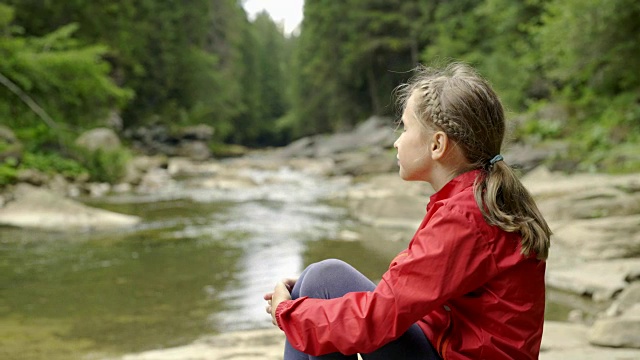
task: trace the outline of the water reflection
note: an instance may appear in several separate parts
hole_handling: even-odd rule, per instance
[[[333,257],[345,260],[374,281],[380,278],[394,254],[406,246],[406,242],[393,242],[379,229],[369,230],[365,239],[347,242],[336,240],[340,231],[351,224],[345,209],[327,204],[323,199],[346,184],[284,169],[273,171],[250,171],[259,186],[249,189],[229,190],[183,185],[154,194],[110,197],[92,205],[139,216],[145,221],[135,229],[117,232],[66,234],[0,228],[0,358],[63,360],[78,359],[88,354],[119,354],[186,344],[206,334],[272,326],[264,308],[263,294],[271,290],[278,278],[296,276],[310,263]]]
[[[32,359],[76,359],[89,353],[116,354],[186,344],[205,334],[242,329],[271,326],[269,317],[264,312],[262,294],[270,290],[280,277],[298,274],[305,264],[302,255],[311,244],[335,237],[346,215],[344,210],[322,203],[321,198],[337,187],[307,175],[280,168],[277,172],[255,171],[252,175],[261,186],[237,191],[183,187],[173,187],[165,192],[141,196],[116,196],[91,205],[143,217],[144,223],[132,230],[103,233],[60,234],[4,228],[0,231],[0,357]]]

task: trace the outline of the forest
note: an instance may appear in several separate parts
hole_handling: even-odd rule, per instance
[[[409,77],[417,64],[441,64],[454,60],[470,63],[493,84],[518,128],[510,137],[533,139],[538,143],[564,141],[569,147],[557,161],[569,165],[566,170],[624,172],[640,170],[637,149],[640,137],[640,5],[637,0],[305,0],[304,19],[298,32],[288,36],[265,12],[250,20],[240,0],[130,0],[0,0],[0,124],[14,132],[17,143],[0,135],[0,186],[14,182],[19,169],[30,168],[72,176],[87,172],[96,180],[117,181],[118,167],[131,155],[128,151],[88,153],[74,146],[74,139],[85,130],[105,126],[116,116],[116,128],[126,143],[126,134],[140,127],[164,126],[172,131],[188,125],[207,124],[216,130],[210,145],[214,154],[223,154],[228,146],[255,148],[281,146],[304,136],[349,130],[372,115],[395,117],[399,114],[392,95],[393,89]]]

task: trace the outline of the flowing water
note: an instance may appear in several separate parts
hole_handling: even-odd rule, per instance
[[[93,206],[140,216],[144,221],[134,229],[97,233],[68,234],[6,228],[0,228],[0,359],[74,359],[91,354],[96,357],[186,344],[205,334],[271,326],[270,318],[264,311],[263,295],[281,278],[296,275],[309,263],[330,257],[348,260],[370,277],[378,279],[388,264],[389,258],[357,241],[347,242],[335,240],[340,231],[351,226],[346,210],[322,200],[328,195],[344,186],[344,182],[322,179],[285,169],[274,171],[253,171],[251,175],[260,186],[248,189],[226,190],[191,188],[185,182],[150,195],[115,196],[87,202]]]
[[[67,360],[127,353],[186,344],[204,335],[237,330],[271,326],[262,297],[281,277],[294,276],[310,263],[331,257],[345,259],[372,279],[379,279],[393,255],[406,245],[372,237],[362,241],[337,241],[339,232],[354,226],[345,209],[324,200],[327,195],[347,185],[343,182],[323,179],[285,169],[271,171],[252,170],[251,176],[261,185],[252,189],[222,190],[194,188],[184,182],[151,195],[115,196],[87,202],[91,205],[142,217],[143,223],[134,229],[97,233],[68,234],[6,228],[0,228],[0,359]],[[566,312],[561,306],[553,311]]]

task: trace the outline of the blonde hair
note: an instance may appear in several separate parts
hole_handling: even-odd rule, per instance
[[[483,170],[474,183],[474,197],[486,221],[508,232],[517,232],[521,234],[522,253],[528,255],[533,251],[539,260],[547,259],[550,243],[551,231],[531,195],[517,177],[514,171],[503,161],[490,161],[500,152],[505,132],[505,120],[503,107],[498,97],[486,80],[467,64],[453,63],[442,69],[421,66],[416,69],[417,73],[408,83],[400,86],[396,90],[401,107],[405,108],[409,97],[414,95],[416,116],[423,126],[443,131],[460,147],[467,160],[474,168]]]

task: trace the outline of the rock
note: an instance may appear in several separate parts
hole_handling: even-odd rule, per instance
[[[34,169],[20,169],[17,174],[17,181],[20,182],[29,184],[39,186],[46,184],[49,180],[49,176],[41,171]]]
[[[112,191],[115,193],[127,193],[132,191],[133,190],[133,186],[129,183],[120,183],[113,186]]]
[[[184,140],[194,140],[207,141],[211,140],[215,132],[214,128],[208,125],[204,124],[200,124],[198,125],[190,126],[182,128],[178,132],[179,137]]]
[[[208,160],[211,156],[211,152],[207,144],[203,141],[191,141],[189,142],[185,142],[180,145],[177,150],[177,155],[180,156],[187,157],[193,160],[200,161]]]
[[[4,225],[31,228],[35,228],[58,231],[99,230],[110,230],[116,228],[133,226],[140,221],[138,217],[116,213],[100,209],[92,208],[61,196],[47,190],[20,183],[16,188],[14,194],[15,199],[7,204],[4,208],[0,209],[0,224]]]
[[[393,122],[392,118],[376,116],[373,116],[365,121],[357,125],[354,132],[355,136],[362,138],[360,147],[367,146],[380,146],[386,148],[391,148],[398,137],[393,131],[396,126]]]
[[[223,177],[217,177],[215,178],[207,179],[200,182],[199,186],[206,189],[216,189],[233,190],[254,188],[257,184],[249,178]]]
[[[274,328],[227,333],[204,337],[188,345],[172,348],[148,351],[136,354],[131,354],[110,360],[215,360],[232,359],[236,360],[271,359],[282,359],[283,346],[285,338],[283,332],[274,327]],[[547,321],[545,325],[539,360],[628,360],[640,358],[640,350],[606,348],[590,345],[587,340],[587,328],[583,325]]]
[[[63,175],[59,174],[55,174],[48,182],[47,186],[51,191],[62,196],[66,196],[69,191],[69,183]]]
[[[107,194],[111,189],[111,185],[108,183],[91,183],[89,184],[88,185],[88,192],[91,197],[101,197]]]
[[[330,135],[318,135],[307,138],[302,138],[279,150],[279,155],[283,157],[305,157],[307,156],[320,158],[329,157],[333,157],[338,154],[371,148],[383,149],[392,147],[397,137],[393,131],[393,124],[391,118],[377,117],[373,117],[360,124],[351,132],[338,133]]]
[[[285,147],[278,150],[278,155],[282,157],[308,157],[314,154],[313,147],[316,137],[305,137],[294,141]]]
[[[627,347],[640,349],[640,303],[635,305],[624,314],[616,317],[598,319],[593,325],[589,331],[588,335],[588,339],[591,344],[603,346],[618,347]]]
[[[195,162],[188,158],[180,157],[175,157],[170,159],[169,160],[167,166],[168,173],[173,177],[198,176],[211,176],[223,171],[223,165],[216,162]]]
[[[80,146],[91,151],[101,150],[108,151],[113,151],[118,149],[122,146],[119,138],[113,130],[106,128],[97,128],[88,131],[80,135],[76,141],[76,145]]]
[[[292,158],[287,162],[287,166],[291,167],[293,169],[309,174],[317,175],[327,177],[325,176],[335,175],[335,161],[330,158],[317,159],[299,158]]]
[[[123,356],[121,360],[221,360],[225,359],[244,360],[262,359],[267,360],[282,360],[285,337],[278,328],[271,328],[233,333],[222,334],[203,338],[189,345],[169,349],[157,350]]]
[[[375,151],[363,152],[352,152],[341,154],[334,156],[335,160],[335,166],[334,175],[345,175],[358,176],[368,174],[373,174],[386,173],[398,168],[395,155],[382,153]]]
[[[198,125],[181,128],[171,132],[166,126],[158,125],[148,127],[140,127],[136,129],[129,129],[125,132],[125,136],[130,138],[135,148],[139,151],[148,155],[154,155],[161,154],[167,156],[188,156],[198,160],[203,160],[209,158],[210,154],[207,142],[212,139],[214,132],[214,128],[205,124]]]
[[[428,202],[428,197],[433,191],[429,185],[417,182],[407,182],[403,180],[395,173],[374,175],[362,183],[351,187],[344,193],[335,196],[345,198],[351,216],[363,223],[376,227],[407,229],[409,231],[415,231],[426,211],[426,206]]]
[[[544,325],[544,329],[540,355],[539,360],[600,360],[604,359],[613,360],[628,360],[640,358],[640,350],[632,349],[622,349],[606,348],[590,345],[587,339],[588,328],[584,325],[580,324],[564,323],[560,322],[546,321]]]
[[[571,249],[575,255],[583,259],[599,260],[636,257],[640,248],[640,215],[632,215],[628,216],[614,216],[595,219],[554,221],[552,229],[554,233],[553,241]]]
[[[577,174],[567,175],[556,172],[550,172],[546,167],[541,166],[523,176],[521,180],[526,187],[539,203],[543,203],[548,200],[553,200],[557,201],[561,196],[573,196],[588,191],[594,191],[599,188],[609,189],[613,188],[620,189],[628,193],[633,193],[637,183],[640,182],[640,174],[617,175],[601,174]],[[555,215],[550,213],[547,216]]]
[[[527,144],[516,143],[518,144],[513,144],[505,148],[504,153],[505,162],[511,166],[520,170],[526,173],[536,168],[551,156],[561,150],[551,147],[544,148],[542,147],[537,147]]]
[[[139,185],[145,173],[152,169],[161,168],[167,168],[169,159],[166,156],[159,155],[155,156],[137,156],[127,163],[124,176],[122,182],[128,183],[134,185]]]
[[[136,191],[143,193],[151,193],[156,191],[160,189],[175,185],[175,181],[171,177],[166,169],[159,168],[157,169],[152,169],[145,174],[142,179],[139,185],[137,186]]]
[[[617,347],[625,347],[640,348],[640,282],[636,282],[631,284],[627,287],[607,310],[592,326],[588,334],[589,342],[595,345]]]
[[[626,288],[622,292],[609,308],[605,312],[602,316],[611,317],[615,317],[625,313],[628,310],[637,304],[640,304],[640,283],[636,282],[631,284]]]
[[[574,262],[563,263],[556,261],[556,257],[561,257],[570,256],[572,253],[561,255],[551,251],[548,263],[547,274],[546,278],[548,286],[578,294],[588,296],[597,301],[604,301],[612,299],[615,295],[621,292],[628,285],[625,280],[628,273],[636,271],[640,268],[640,259],[636,258],[608,260],[604,261],[586,261],[578,259]]]
[[[548,216],[556,220],[563,219],[589,219],[638,214],[640,213],[640,192],[630,193],[621,190],[610,184],[598,184],[589,189],[565,194],[558,194],[554,197],[544,198],[539,203],[540,209]]]

